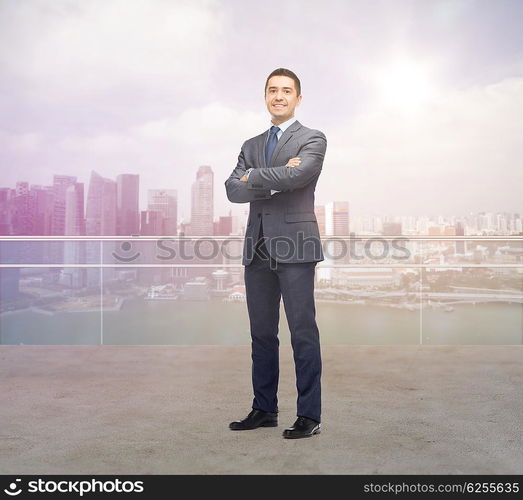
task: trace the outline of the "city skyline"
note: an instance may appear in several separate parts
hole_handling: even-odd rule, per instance
[[[0,133],[0,160],[3,183],[13,186],[22,172],[41,185],[54,174],[70,174],[86,185],[92,168],[113,179],[122,172],[141,176],[141,199],[151,189],[190,185],[195,167],[212,164],[216,181],[227,178],[234,169],[242,142],[269,129],[269,117],[262,98],[265,78],[275,67],[289,67],[301,77],[303,100],[295,115],[304,125],[322,130],[328,138],[327,152],[316,195],[318,205],[334,200],[350,200],[355,213],[447,214],[502,210],[520,212],[523,172],[519,165],[523,150],[523,42],[518,22],[523,13],[522,2],[505,0],[497,2],[480,0],[371,2],[332,0],[324,4],[330,23],[318,23],[318,11],[313,3],[290,0],[281,14],[289,23],[299,14],[299,30],[274,30],[271,16],[278,3],[252,4],[248,22],[238,0],[189,2],[74,2],[65,0],[52,2],[3,2],[0,6],[0,60],[2,67]],[[229,203],[223,191],[215,191],[215,212],[242,215],[248,207]],[[179,191],[179,217],[189,217],[191,192]],[[277,35],[280,46],[277,55],[267,50],[267,42]]]
[[[247,214],[233,215],[216,214],[214,210],[214,173],[210,165],[199,166],[195,174],[196,178],[191,185],[192,201],[188,220],[178,220],[178,189],[148,189],[146,206],[140,204],[140,175],[119,173],[115,180],[104,177],[93,169],[87,188],[75,176],[54,174],[52,185],[44,186],[26,181],[18,181],[14,188],[0,186],[0,235],[14,235],[121,236],[134,235],[157,236],[167,235],[208,236],[216,235],[225,236],[243,233]],[[483,230],[490,234],[523,234],[523,220],[519,212],[498,211],[451,215],[435,214],[425,214],[421,216],[390,214],[372,214],[354,215],[351,203],[346,200],[337,200],[314,205],[321,235],[342,235],[352,233],[393,235],[398,234],[411,235],[416,234],[457,236],[478,233]]]

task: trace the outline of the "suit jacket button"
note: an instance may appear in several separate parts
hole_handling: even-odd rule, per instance
[[[259,218],[261,217],[261,213],[259,213],[257,214]]]

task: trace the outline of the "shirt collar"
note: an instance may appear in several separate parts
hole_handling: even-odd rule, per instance
[[[288,120],[284,122],[277,126],[280,128],[282,134],[283,133],[284,133],[286,129],[290,126],[296,121],[296,117],[293,116]],[[270,124],[271,128],[273,125],[272,121]]]

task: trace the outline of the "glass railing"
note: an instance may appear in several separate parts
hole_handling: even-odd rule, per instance
[[[33,237],[1,236],[0,241],[0,344],[55,345],[83,344],[116,345],[227,345],[250,344],[249,321],[245,299],[242,258],[244,236],[214,237]],[[523,345],[523,236],[392,236],[352,235],[321,237],[325,259],[316,266],[316,316],[323,344]],[[280,315],[280,338],[283,345],[290,342],[290,336],[282,301]]]

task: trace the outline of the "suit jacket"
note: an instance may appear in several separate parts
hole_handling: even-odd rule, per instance
[[[291,263],[317,262],[324,260],[318,225],[314,209],[314,194],[317,181],[322,169],[327,142],[324,134],[320,131],[308,128],[296,121],[285,130],[277,144],[269,165],[265,165],[265,145],[268,131],[244,142],[239,155],[237,165],[225,183],[228,200],[234,203],[251,203],[244,243],[242,265],[249,265],[252,260],[261,222],[266,245],[270,256],[278,262]],[[301,160],[300,166],[290,167],[285,166],[289,159],[300,156]],[[253,167],[247,183],[240,181],[246,170]],[[270,189],[282,191],[271,196]]]

